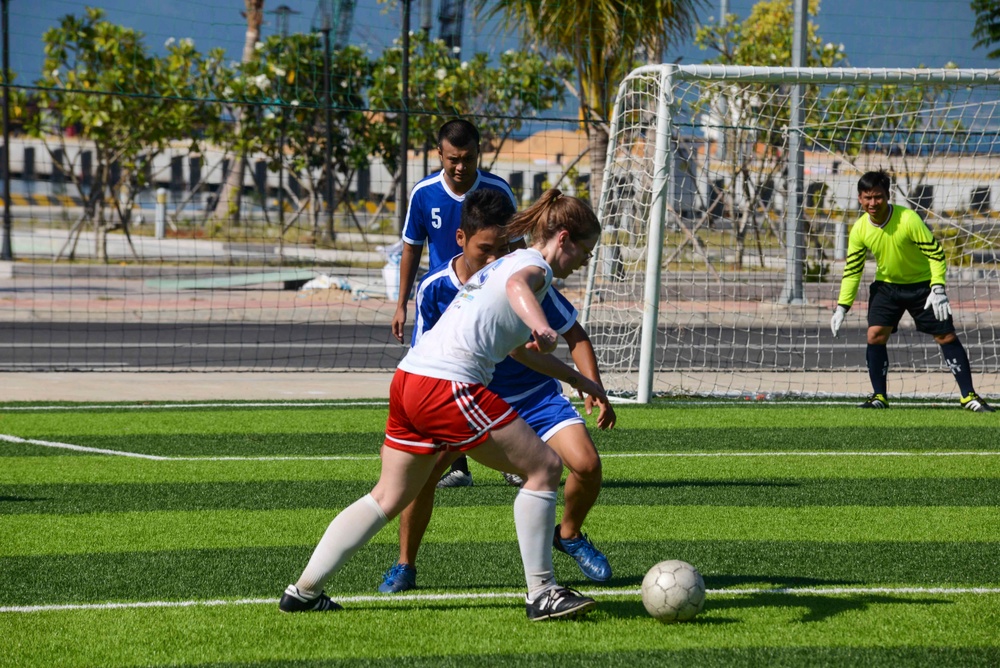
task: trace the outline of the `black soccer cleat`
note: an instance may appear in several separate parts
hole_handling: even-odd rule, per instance
[[[858,408],[871,409],[887,409],[889,406],[888,401],[885,395],[878,393],[873,393],[867,397],[865,401],[857,405]]]
[[[974,392],[970,392],[967,396],[961,399],[961,404],[962,408],[974,412],[995,412],[994,408],[988,405],[984,399]]]
[[[595,600],[569,588],[557,586],[540,595],[533,601],[526,601],[526,610],[529,621],[542,621],[552,619],[573,619],[584,615],[595,608],[597,604]]]
[[[435,487],[440,488],[468,487],[473,486],[473,480],[471,474],[460,470],[451,470],[440,479]]]
[[[286,589],[279,603],[279,609],[283,612],[289,613],[298,612],[319,612],[338,611],[343,610],[342,606],[333,601],[322,591],[318,597],[310,599],[303,597],[295,585],[289,585]]]

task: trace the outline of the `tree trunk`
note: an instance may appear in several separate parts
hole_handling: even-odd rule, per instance
[[[603,187],[603,181],[609,141],[608,128],[603,124],[596,124],[591,126],[589,140],[589,151],[591,168],[590,173],[590,200],[595,212],[598,211]]]
[[[241,151],[231,167],[215,207],[215,218],[228,221],[233,225],[239,224],[244,172],[246,168],[246,155]],[[250,62],[254,57],[256,44],[260,38],[260,30],[263,19],[264,0],[245,0],[246,9],[243,14],[247,21],[247,28],[242,56],[242,63]],[[235,119],[234,130],[234,137],[241,136],[243,128],[242,119],[244,109],[237,108],[234,112]]]

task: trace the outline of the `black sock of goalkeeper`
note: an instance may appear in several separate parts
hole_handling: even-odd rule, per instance
[[[882,345],[868,344],[866,354],[867,366],[872,387],[875,394],[887,395],[887,373],[889,362],[887,349],[887,345]]]
[[[468,461],[466,456],[462,455],[452,463],[450,471],[461,471],[462,473],[469,474]]]
[[[946,363],[954,376],[959,386],[962,397],[966,397],[974,390],[971,371],[968,357],[965,349],[960,340],[956,339],[952,342],[940,345],[941,350]]]

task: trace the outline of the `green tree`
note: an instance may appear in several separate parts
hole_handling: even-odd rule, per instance
[[[591,200],[596,208],[600,200],[603,170],[606,159],[610,117],[618,85],[639,60],[659,61],[669,40],[689,35],[696,21],[696,10],[705,3],[700,0],[481,0],[474,0],[476,12],[505,17],[509,25],[517,26],[529,41],[556,54],[563,54],[572,62],[576,78],[570,86],[575,88],[580,104],[581,117],[588,133],[591,168]]]
[[[29,115],[29,98],[23,90],[15,85],[16,77],[16,73],[11,72],[10,82],[11,86],[7,89],[10,108],[10,115],[11,133],[17,133],[23,129]],[[0,70],[0,84],[3,84],[3,74]],[[0,131],[2,131],[2,119],[0,119]]]
[[[758,215],[787,166],[787,129],[790,122],[790,87],[786,85],[757,83],[735,85],[720,82],[704,84],[690,113],[696,117],[700,116],[710,126],[719,127],[726,149],[723,161],[730,168],[729,187],[732,193],[732,204],[738,209],[733,226],[737,268],[742,268],[747,234],[752,230],[762,267],[764,262]],[[694,40],[701,49],[714,51],[716,55],[705,60],[712,64],[750,66],[792,66],[794,12],[792,0],[767,0],[756,3],[745,21],[731,13],[716,24],[709,24],[698,29]],[[821,102],[824,93],[816,86],[804,86],[802,105],[807,111],[806,126],[823,127],[818,117],[836,111],[845,114],[856,107],[855,103],[839,97],[836,90],[828,102]],[[807,26],[805,65],[809,67],[836,67],[846,59],[843,46],[824,43],[815,24],[810,21]],[[810,0],[808,9],[811,16],[819,12],[819,0]],[[846,124],[835,124],[828,134],[842,131]],[[812,136],[813,140],[833,140],[832,136]]]
[[[984,47],[988,48],[1000,42],[1000,0],[973,0],[970,4],[975,16],[975,25],[971,36],[977,39],[974,48]],[[988,59],[995,59],[1000,58],[1000,48],[990,50],[987,54]]]
[[[324,53],[321,39],[316,34],[300,34],[287,37],[273,36],[262,43],[254,58],[239,66],[221,93],[227,99],[239,99],[246,103],[234,151],[244,154],[259,153],[266,157],[270,171],[282,170],[303,185],[303,197],[296,201],[290,192],[283,192],[283,198],[291,198],[296,204],[296,213],[287,223],[279,210],[282,233],[305,211],[311,212],[314,240],[321,237],[319,223],[325,175],[326,138],[323,69]],[[366,108],[365,93],[371,82],[371,64],[362,48],[350,46],[333,52],[331,60],[330,104],[332,108],[331,147],[334,203],[344,199],[350,183],[358,170],[368,165],[374,156],[394,164],[396,151],[384,123]],[[325,230],[327,238],[334,239],[334,230]],[[220,138],[233,131],[230,125]]]
[[[484,155],[484,167],[491,167],[507,139],[521,128],[526,121],[562,103],[564,96],[563,80],[571,74],[570,61],[560,56],[547,60],[536,53],[510,50],[500,55],[497,63],[491,64],[487,54],[478,53],[466,60],[458,60],[442,40],[431,39],[422,34],[413,34],[410,41],[409,83],[409,133],[412,149],[436,145],[437,131],[441,124],[453,117],[465,117],[476,123],[487,151],[494,154],[488,165]],[[372,108],[386,111],[385,121],[397,147],[399,140],[399,112],[402,108],[401,77],[402,48],[398,43],[386,50],[374,64],[369,98]],[[395,173],[395,163],[389,169]]]
[[[82,16],[68,15],[44,34],[45,58],[42,77],[37,81],[40,113],[29,120],[26,131],[42,140],[53,159],[61,148],[64,172],[70,176],[84,203],[84,213],[73,227],[67,246],[71,257],[85,223],[94,225],[97,258],[107,261],[107,233],[112,227],[109,202],[117,211],[118,224],[127,233],[136,193],[150,185],[150,166],[155,156],[174,140],[191,138],[192,129],[214,124],[214,106],[190,101],[198,94],[201,75],[210,68],[188,39],[169,47],[166,58],[151,57],[140,32],[105,21],[101,9],[87,8]],[[81,177],[81,150],[69,150],[65,141],[67,128],[74,128],[82,140],[93,145],[93,176],[89,189]],[[211,57],[221,61],[221,50]]]

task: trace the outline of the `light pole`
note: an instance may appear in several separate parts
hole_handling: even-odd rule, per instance
[[[2,251],[0,251],[0,260],[9,261],[13,260],[13,256],[11,240],[12,229],[10,185],[10,137],[9,86],[10,82],[9,57],[8,0],[2,0],[2,41],[3,54],[2,58],[3,80],[2,103],[3,141],[4,146],[3,155],[3,195],[4,203]]]
[[[402,57],[401,76],[402,98],[400,138],[401,138],[400,155],[400,176],[399,195],[397,199],[398,225],[401,234],[405,224],[407,207],[408,203],[407,174],[409,132],[408,121],[409,91],[409,40],[411,0],[402,0]]]

